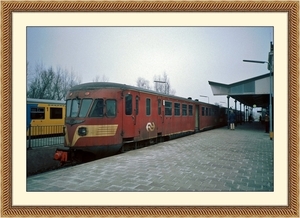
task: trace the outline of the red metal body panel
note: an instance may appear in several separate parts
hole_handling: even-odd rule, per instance
[[[169,95],[165,95],[146,90],[124,85],[111,83],[93,83],[80,85],[76,88],[71,89],[67,95],[67,101],[73,99],[103,99],[103,117],[89,117],[89,111],[85,117],[74,117],[66,116],[66,126],[65,145],[73,149],[84,149],[109,146],[121,145],[125,142],[134,142],[152,139],[162,136],[170,136],[176,134],[190,133],[216,127],[219,123],[220,111],[218,106],[213,105]],[[107,116],[107,111],[106,100],[116,99],[116,115],[112,117]],[[172,115],[166,115],[166,103],[172,103]],[[180,114],[176,116],[174,106],[180,104]],[[83,136],[79,134],[79,128],[84,128],[86,132]],[[186,114],[183,114],[183,105],[186,105]],[[192,114],[189,113],[189,107],[192,107]],[[202,108],[206,108],[203,116]],[[92,110],[90,105],[88,111]],[[211,112],[206,114],[206,110]]]
[[[117,112],[115,117],[98,117],[96,118],[87,116],[82,118],[74,117],[66,117],[66,133],[65,142],[66,146],[75,147],[101,146],[122,144],[122,135],[121,137],[122,126],[120,125],[122,122],[122,114],[119,107],[117,107]],[[104,100],[111,99],[115,99],[118,105],[122,107],[121,90],[101,89],[97,90],[89,90],[69,92],[73,94],[67,99],[78,98],[90,98],[94,99],[103,98]],[[97,127],[101,129],[98,135],[87,137],[79,137],[76,141],[76,132],[80,126],[93,126]],[[111,135],[107,134],[108,130],[106,129],[116,125],[117,125],[115,134]],[[76,120],[77,124],[72,124],[72,120]]]

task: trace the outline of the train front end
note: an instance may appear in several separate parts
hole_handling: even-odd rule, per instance
[[[54,159],[61,161],[63,163],[73,161],[80,162],[86,159],[91,159],[99,158],[115,154],[119,151],[122,145],[121,128],[121,118],[118,112],[117,104],[120,99],[120,91],[118,89],[110,87],[105,83],[86,83],[74,87],[68,92],[66,100],[65,138],[65,147],[62,149],[57,149]]]

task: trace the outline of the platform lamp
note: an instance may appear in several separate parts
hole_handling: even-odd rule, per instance
[[[164,83],[165,85],[165,94],[167,94],[167,91],[166,86],[167,84],[169,89],[169,85],[168,82],[164,81],[160,81],[156,80],[153,82],[158,83]]]
[[[208,96],[200,95],[198,96],[203,97],[204,97],[208,98],[208,102],[209,104],[209,97]]]
[[[269,132],[270,140],[274,139],[273,138],[273,124],[272,107],[272,75],[274,72],[274,46],[272,42],[270,42],[270,50],[268,58],[268,61],[264,61],[250,60],[242,60],[245,62],[258,63],[263,64],[267,63],[268,65],[267,69],[270,71],[270,87],[269,104],[269,120],[270,118],[269,126],[270,124]]]

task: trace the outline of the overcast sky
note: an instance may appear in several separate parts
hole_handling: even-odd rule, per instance
[[[136,80],[140,77],[147,79],[152,87],[154,86],[153,79],[155,75],[162,75],[165,71],[170,79],[171,88],[176,90],[176,96],[197,98],[201,101],[208,102],[207,98],[198,95],[204,95],[209,97],[209,103],[215,103],[226,102],[226,96],[217,97],[212,94],[208,81],[218,82],[228,84],[264,74],[268,72],[266,64],[244,63],[242,59],[247,59],[267,61],[271,40],[273,43],[273,27],[27,27],[27,61],[29,65],[29,72],[33,73],[36,65],[42,63],[47,68],[52,66],[54,69],[58,67],[72,71],[79,75],[83,83],[93,81],[97,75],[101,78],[104,74],[112,82],[136,86]]]

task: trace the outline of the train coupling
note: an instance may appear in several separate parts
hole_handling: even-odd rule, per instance
[[[56,160],[60,161],[62,165],[65,163],[69,162],[70,156],[70,151],[69,149],[57,148],[55,153],[54,156],[54,160]]]

